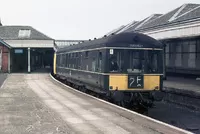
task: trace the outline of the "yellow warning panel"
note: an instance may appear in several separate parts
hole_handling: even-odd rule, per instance
[[[119,75],[109,75],[109,86],[110,88],[112,85],[112,90],[118,89],[119,90],[124,90],[128,89],[127,86],[128,80],[127,75],[121,75],[117,74]]]
[[[160,86],[160,75],[148,75],[150,74],[146,75],[142,75],[142,80],[143,80],[142,84],[142,88],[130,88],[129,89],[128,84],[130,84],[130,82],[128,82],[128,75],[120,74],[113,74],[109,75],[109,86],[110,90],[117,90],[115,89],[122,90],[155,90],[153,89],[159,90]],[[136,81],[137,80],[133,81],[136,82]],[[132,76],[134,76],[133,74]]]
[[[56,74],[56,53],[54,53],[54,57],[53,70],[54,74]]]
[[[151,75],[153,76],[149,75],[145,75],[147,76],[144,75],[144,88],[146,90],[152,90],[156,88],[154,87],[158,87],[159,90],[160,87],[160,74],[159,76]]]

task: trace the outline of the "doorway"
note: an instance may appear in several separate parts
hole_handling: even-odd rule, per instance
[[[28,70],[28,53],[27,49],[17,48],[13,49],[11,51],[11,63],[12,61],[11,68],[11,72],[16,73],[27,72]]]

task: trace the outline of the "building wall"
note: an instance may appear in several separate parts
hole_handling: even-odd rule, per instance
[[[141,31],[141,32],[150,36],[158,40],[163,41],[166,45],[165,53],[166,63],[166,71],[170,73],[191,74],[200,75],[200,21],[195,21],[193,22],[185,23],[174,26],[170,26],[158,29],[154,29],[145,31]]]
[[[1,57],[0,55],[1,58],[0,63],[1,61],[0,65],[1,64],[0,72],[8,72],[8,59],[9,61],[8,57],[9,53],[9,49],[5,46],[2,44],[0,44]]]
[[[188,73],[186,74],[200,74],[200,37],[195,37],[197,38],[192,37],[194,38],[182,39],[178,39],[174,40],[172,39],[167,41],[166,46],[165,52],[166,56],[166,62],[167,72]]]

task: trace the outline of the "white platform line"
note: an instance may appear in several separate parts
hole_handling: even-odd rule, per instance
[[[0,88],[1,90],[5,84],[6,80],[7,82],[8,74],[6,78],[7,79],[5,79]]]
[[[50,74],[49,74],[52,79],[57,82],[70,89],[74,90],[74,91],[89,97],[97,100],[112,106],[117,108],[131,113],[147,119],[151,121],[162,125],[170,128],[174,129],[183,133],[189,134],[193,134],[193,133],[177,127],[171,125],[160,121],[154,119],[144,115],[138,113],[124,108],[108,102],[95,97],[90,95],[77,90],[69,86],[68,86],[57,80]]]

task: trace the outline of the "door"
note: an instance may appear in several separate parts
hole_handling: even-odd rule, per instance
[[[0,72],[2,69],[2,50],[0,48]]]

